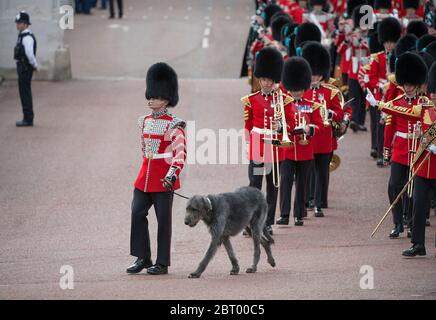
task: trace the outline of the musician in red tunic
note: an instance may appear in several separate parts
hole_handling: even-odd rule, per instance
[[[141,169],[134,184],[135,188],[133,196],[132,207],[131,238],[130,247],[131,255],[138,258],[133,265],[127,269],[127,273],[137,273],[146,268],[149,274],[167,274],[170,263],[171,237],[171,223],[173,196],[173,190],[180,189],[180,182],[179,175],[184,166],[186,155],[185,132],[184,134],[185,122],[169,113],[168,108],[177,106],[178,100],[178,84],[177,75],[171,67],[164,63],[157,63],[148,69],[146,81],[147,88],[145,94],[151,113],[139,118],[138,123],[141,133],[143,160]],[[158,225],[158,240],[156,265],[152,263],[147,215],[152,205],[155,209]]]
[[[388,192],[390,202],[392,203],[408,180],[412,154],[415,150],[412,150],[417,138],[416,133],[420,129],[415,120],[407,120],[393,114],[388,116],[385,128],[384,139],[384,160],[391,163],[391,173],[389,181]],[[419,104],[418,88],[425,83],[427,76],[427,66],[421,57],[415,53],[407,52],[397,58],[395,74],[396,80],[404,89],[404,94],[388,102],[390,105],[407,110],[412,109],[414,105]],[[393,213],[394,227],[390,234],[390,238],[398,238],[403,229],[403,213],[410,213],[409,205],[406,200],[403,207],[401,200],[393,209]]]
[[[268,232],[272,234],[272,227],[274,220],[278,192],[277,187],[273,180],[274,176],[278,179],[278,174],[272,164],[275,162],[281,162],[281,152],[277,155],[272,151],[273,145],[264,143],[264,138],[268,138],[277,133],[277,129],[271,126],[275,120],[275,114],[272,106],[273,98],[277,92],[277,83],[280,83],[283,64],[283,58],[280,52],[271,46],[263,49],[257,54],[256,58],[254,75],[259,79],[261,90],[256,92],[241,99],[244,107],[245,133],[245,138],[247,145],[249,162],[249,185],[261,189],[264,176],[266,180],[266,195],[268,206],[268,215],[266,223]],[[291,99],[284,97],[284,106],[290,103]]]
[[[426,215],[430,208],[430,192],[436,193],[436,141],[433,141],[417,160],[413,170],[418,171],[414,180],[413,195],[413,206],[412,243],[412,247],[402,252],[404,256],[413,257],[417,255],[421,256],[426,255],[425,244],[425,233]],[[419,101],[410,108],[405,108],[392,103],[380,104],[380,109],[384,112],[407,121],[415,121],[421,123],[422,129],[422,134],[418,142],[418,151],[415,155],[419,155],[420,144],[425,143],[430,143],[432,137],[424,134],[436,123],[436,110],[435,106],[436,100],[436,64],[434,63],[431,68],[428,77],[427,91],[431,98],[431,100],[426,97],[421,97]]]

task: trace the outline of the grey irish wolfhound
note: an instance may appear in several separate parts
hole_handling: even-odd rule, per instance
[[[206,224],[211,235],[211,242],[207,251],[204,257],[196,270],[190,274],[189,278],[199,278],[216,252],[218,247],[223,243],[231,262],[232,268],[229,274],[234,275],[239,274],[239,265],[230,242],[230,237],[238,234],[247,226],[251,229],[251,233],[254,244],[254,256],[252,266],[246,270],[247,274],[256,272],[258,263],[260,258],[260,243],[264,248],[268,257],[268,263],[275,268],[275,261],[272,255],[270,246],[274,241],[265,229],[265,223],[267,216],[267,203],[264,196],[260,190],[252,187],[242,187],[231,193],[224,193],[215,195],[203,196],[195,196],[189,199],[186,209],[185,224],[193,228],[201,219]]]

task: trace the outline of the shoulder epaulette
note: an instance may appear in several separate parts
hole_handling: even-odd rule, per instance
[[[309,101],[313,104],[313,108],[312,106],[313,111],[318,109],[318,108],[322,106],[323,105],[317,102],[308,100]]]
[[[258,92],[255,92],[251,94],[245,96],[241,98],[241,102],[246,106],[252,107],[251,106],[251,104],[249,98],[250,97],[257,95],[260,91],[256,91]]]
[[[325,87],[331,90],[331,94],[330,99],[331,100],[338,94],[341,92],[338,87],[335,86],[329,83],[324,83],[320,84],[324,87]]]
[[[371,56],[370,56],[372,60],[377,61],[375,62],[379,63],[379,58],[378,58],[380,53],[384,51],[382,51],[380,52],[371,54]]]
[[[283,103],[285,104],[283,105],[286,105],[294,101],[294,98],[290,96],[287,95],[286,98],[285,98]]]
[[[388,76],[388,80],[393,83],[393,84],[398,85],[396,81],[395,74],[392,74]]]
[[[331,85],[336,86],[336,85],[338,81],[337,79],[333,78],[329,78],[327,82],[327,83]]]

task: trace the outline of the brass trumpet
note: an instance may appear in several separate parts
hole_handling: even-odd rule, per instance
[[[320,109],[321,118],[323,119],[323,123],[324,127],[327,127],[331,125],[329,118],[328,110],[326,106],[326,101],[322,99]]]

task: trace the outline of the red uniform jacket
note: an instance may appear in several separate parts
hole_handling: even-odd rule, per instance
[[[327,111],[331,110],[333,113],[332,121],[339,122],[343,120],[344,113],[342,108],[343,102],[342,94],[338,88],[330,84],[323,83],[317,88],[311,88],[304,93],[304,97],[308,100],[316,102],[320,104],[325,100]],[[333,133],[331,125],[321,125],[318,132],[312,139],[314,154],[320,154],[331,153],[333,150]],[[313,113],[318,113],[319,117],[324,120],[321,114],[321,108],[317,108]]]
[[[347,2],[346,0],[331,0],[330,3],[332,4],[333,8],[333,12],[334,12],[338,15],[342,14],[345,10]]]
[[[310,125],[313,129],[315,137],[319,132],[319,128],[323,126],[323,122],[318,112],[314,112],[321,106],[317,103],[303,98],[299,101],[295,100],[293,102],[285,111],[288,128],[288,132],[292,132],[300,124],[298,118],[305,119],[307,125]],[[284,158],[295,161],[303,161],[312,160],[314,156],[312,138],[306,135],[307,144],[301,144],[300,141],[305,139],[303,135],[293,135],[289,137],[294,143],[290,148],[283,148]]]
[[[248,159],[256,162],[265,163],[272,163],[272,144],[265,144],[263,138],[271,138],[271,133],[276,134],[271,129],[270,117],[274,118],[274,111],[272,105],[272,94],[265,95],[260,91],[244,97],[241,100],[244,106],[245,136],[245,141],[249,144],[248,155]],[[283,96],[284,108],[287,109],[289,104],[292,104],[292,98],[284,94]],[[279,148],[279,161],[283,160],[283,155],[282,148]],[[278,135],[279,140],[282,135]]]
[[[404,94],[404,92],[403,88],[396,83],[395,76],[393,73],[392,75],[388,76],[388,79],[389,83],[386,90],[384,91],[383,98],[384,101],[390,101],[394,99],[403,94]]]
[[[387,70],[387,56],[385,51],[382,51],[371,55],[369,67],[367,72],[368,78],[367,88],[369,88],[374,95],[375,99],[380,101],[382,98],[382,92],[383,86],[387,83],[388,79]]]
[[[388,115],[386,121],[384,135],[384,148],[390,149],[392,154],[391,161],[407,166],[410,165],[410,153],[412,145],[412,135],[414,126],[416,123],[416,119],[412,119],[408,120],[403,117],[399,117],[395,112]],[[387,105],[391,106],[391,109],[404,110],[407,114],[418,102],[418,98],[414,98],[410,103],[405,97],[405,95],[401,95],[395,99],[388,102]],[[388,110],[390,108],[383,108],[382,111]]]
[[[345,33],[338,33],[335,39],[335,42],[337,49],[338,54],[341,56],[340,67],[341,73],[344,74],[348,74],[349,66],[351,59],[351,49],[345,41]]]
[[[138,124],[142,133],[142,140],[143,163],[140,171],[134,184],[136,188],[145,192],[165,192],[167,191],[160,180],[164,179],[168,172],[173,171],[178,176],[183,168],[186,157],[186,148],[184,127],[186,123],[180,119],[173,116],[166,111],[158,114],[152,114],[139,117]],[[175,191],[180,188],[180,179],[177,179],[173,187]]]
[[[388,114],[405,120],[406,121],[420,121],[422,126],[422,132],[424,133],[436,120],[436,110],[434,105],[427,98],[425,102],[433,106],[429,108],[422,108],[422,104],[415,104],[410,108],[402,108],[394,104],[389,103],[380,105],[380,109],[384,112]],[[421,168],[417,174],[419,176],[428,179],[436,179],[436,155],[431,154],[429,158],[426,162]],[[416,163],[415,168],[418,168],[423,159],[427,156],[428,151],[426,149],[421,156],[419,161]],[[420,141],[418,138],[418,145]]]

